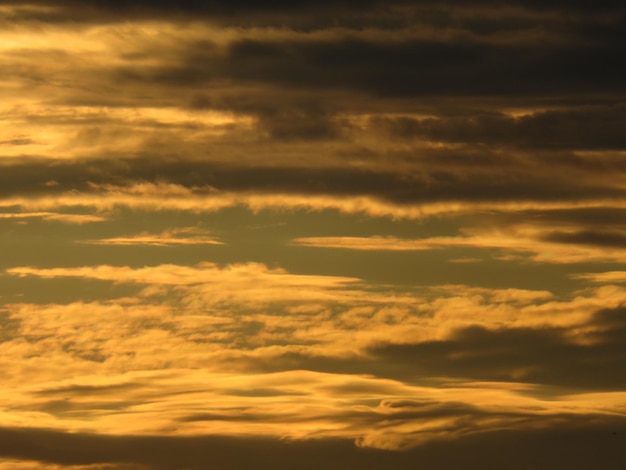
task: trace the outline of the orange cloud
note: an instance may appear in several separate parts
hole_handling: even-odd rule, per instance
[[[83,243],[102,245],[142,245],[161,246],[184,245],[222,245],[222,242],[213,237],[207,236],[209,232],[192,227],[183,228],[167,230],[159,234],[155,234],[143,233],[138,235],[126,237],[116,237],[103,239],[83,241]]]
[[[105,217],[97,215],[87,214],[73,214],[49,212],[26,212],[24,213],[0,213],[0,219],[14,219],[18,220],[22,219],[39,218],[49,221],[55,221],[73,224],[80,224],[98,222],[102,222],[107,220]]]
[[[246,263],[229,265],[222,267],[210,262],[204,262],[194,266],[172,265],[161,265],[152,267],[134,268],[126,266],[112,266],[106,265],[69,268],[55,268],[43,269],[27,267],[21,267],[11,268],[6,271],[10,274],[21,276],[35,276],[47,278],[64,277],[74,277],[95,279],[118,282],[128,282],[144,284],[182,285],[205,284],[252,284],[256,282],[275,285],[279,287],[337,287],[350,283],[358,282],[358,278],[290,274],[282,269],[270,269],[259,263]]]
[[[191,337],[204,341],[243,341],[253,347],[271,347],[275,345],[288,344],[337,355],[358,355],[367,345],[382,341],[401,343],[445,338],[456,329],[476,325],[494,329],[517,327],[574,327],[584,324],[598,308],[615,308],[626,300],[626,290],[609,286],[591,290],[571,299],[557,299],[548,291],[516,289],[494,289],[455,285],[421,288],[402,293],[347,277],[298,275],[254,263],[220,266],[209,262],[193,266],[164,265],[138,268],[105,265],[92,267],[50,268],[16,267],[6,271],[10,274],[25,277],[57,278],[68,277],[137,284],[143,287],[133,304],[156,301],[171,303],[181,310],[176,322],[167,321],[179,337]],[[246,335],[246,325],[257,325],[255,335]],[[31,315],[27,323],[41,316]]]
[[[580,279],[585,280],[596,283],[621,283],[626,282],[626,271],[610,271],[606,272],[577,274],[569,276],[575,279]]]
[[[559,230],[559,227],[537,227],[530,225],[518,225],[497,230],[465,229],[466,236],[436,237],[417,239],[402,239],[395,237],[305,237],[292,240],[293,244],[312,247],[373,251],[413,251],[464,247],[462,248],[494,249],[502,252],[501,256],[524,256],[536,262],[553,263],[606,262],[626,262],[626,248],[611,246],[594,246],[581,243],[561,243],[557,241],[550,241],[548,237]],[[576,234],[574,230],[568,228],[571,234]]]
[[[129,186],[92,184],[93,192],[73,192],[37,197],[11,197],[0,200],[0,207],[18,206],[26,210],[55,210],[68,207],[92,208],[99,211],[106,211],[119,207],[127,207],[138,210],[180,210],[198,213],[213,212],[232,207],[241,206],[256,212],[269,209],[288,210],[334,210],[346,214],[365,214],[375,217],[391,217],[397,219],[422,219],[435,216],[448,216],[479,213],[487,211],[504,214],[532,210],[626,208],[626,202],[612,199],[591,199],[583,201],[547,202],[500,202],[496,201],[478,202],[461,201],[416,203],[411,205],[399,205],[368,196],[344,196],[278,193],[270,194],[266,193],[217,191],[212,186],[190,187],[169,183],[136,183]],[[481,246],[479,241],[466,237],[444,237],[427,241],[405,243],[404,248],[400,248],[401,239],[380,237],[371,241],[374,249],[423,249],[418,245],[429,242],[433,246]],[[515,234],[493,233],[490,237],[494,248],[515,246]],[[343,249],[351,245],[354,250],[357,244],[344,243],[337,236],[329,242],[340,243]],[[315,238],[302,238],[294,241],[300,243],[323,243]],[[531,231],[537,234],[537,229],[522,228],[522,235],[532,235]],[[489,234],[485,233],[482,240]]]
[[[613,308],[626,302],[626,290],[610,285],[580,293],[576,298],[558,300],[548,291],[478,288],[460,285],[439,286],[421,292],[422,296],[399,296],[370,287],[353,278],[301,276],[255,264],[220,267],[207,263],[191,267],[167,265],[138,269],[108,266],[52,269],[14,268],[10,274],[46,277],[77,277],[157,285],[171,289],[167,295],[154,300],[149,294],[102,303],[6,305],[3,312],[16,326],[0,345],[0,366],[6,375],[4,391],[0,392],[0,417],[5,425],[115,434],[218,435],[268,436],[292,439],[347,438],[364,447],[403,449],[440,439],[453,439],[479,432],[554,426],[625,414],[623,392],[557,393],[538,384],[421,377],[419,381],[394,379],[358,372],[350,364],[376,365],[367,348],[377,344],[416,344],[453,338],[460,327],[483,327],[495,332],[527,328],[569,328],[572,348],[590,334],[589,319],[600,309]],[[298,357],[307,357],[309,366],[335,360],[351,373],[302,371]],[[260,374],[258,364],[282,364],[292,370]],[[510,370],[522,380],[527,371]],[[264,301],[286,304],[272,307]]]
[[[97,431],[109,434],[152,434],[156,431],[168,435],[221,435],[262,436],[298,439],[329,437],[354,439],[358,446],[391,449],[409,448],[432,440],[457,438],[472,433],[553,425],[564,421],[582,419],[587,415],[608,416],[624,412],[624,393],[602,393],[556,397],[546,400],[533,396],[541,387],[524,384],[458,383],[442,387],[412,385],[392,380],[353,374],[334,374],[305,371],[291,371],[267,374],[216,374],[200,370],[176,369],[167,371],[140,371],[106,376],[85,375],[71,379],[24,385],[3,393],[2,422],[75,431]]]

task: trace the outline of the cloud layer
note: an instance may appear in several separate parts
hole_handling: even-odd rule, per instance
[[[618,1],[519,0],[462,2],[350,0],[250,2],[52,0],[0,1],[0,245],[0,362],[5,378],[0,394],[0,469],[161,470],[180,468],[414,468],[416,461],[429,468],[612,468],[619,460],[625,426],[626,275],[620,266],[626,261],[626,73],[620,59],[626,51],[626,7]]]

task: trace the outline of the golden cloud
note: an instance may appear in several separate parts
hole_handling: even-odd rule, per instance
[[[116,237],[94,240],[83,241],[82,243],[102,245],[140,245],[161,246],[184,245],[220,245],[224,243],[213,237],[209,236],[210,232],[193,227],[170,229],[157,234],[144,233],[132,236],[122,237]]]
[[[562,243],[545,239],[554,232],[576,235],[576,230],[568,227],[566,231],[559,232],[559,227],[537,227],[529,225],[519,225],[496,230],[465,229],[466,236],[435,237],[419,239],[402,239],[395,237],[305,237],[292,240],[293,244],[302,246],[370,251],[414,251],[464,247],[462,248],[494,249],[502,252],[501,256],[512,256],[511,254],[527,257],[535,262],[552,263],[611,262],[621,263],[626,261],[626,247],[604,246],[593,246],[580,243]]]

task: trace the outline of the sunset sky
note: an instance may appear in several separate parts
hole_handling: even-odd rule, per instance
[[[0,470],[280,470],[625,469],[626,437],[626,3],[615,0],[447,0],[214,1],[188,0],[0,0]]]

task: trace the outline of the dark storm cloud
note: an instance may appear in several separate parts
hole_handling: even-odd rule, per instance
[[[235,13],[290,11],[311,7],[319,7],[319,2],[312,0],[274,0],[266,2],[257,2],[253,0],[214,1],[192,0],[90,0],[86,1],[68,0],[32,0],[29,4],[65,7],[69,9],[88,7],[101,10],[119,12],[126,12],[135,10],[178,11],[193,13]],[[561,9],[573,11],[614,11],[623,9],[623,3],[618,0],[599,0],[592,3],[581,0],[577,1],[559,0],[511,0],[505,1],[479,0],[472,2],[472,6],[485,7],[492,7],[513,6],[534,9]],[[323,7],[338,7],[359,8],[385,5],[406,6],[435,6],[439,3],[435,0],[397,0],[390,2],[384,2],[380,0],[331,0],[323,3]],[[466,2],[459,0],[445,2],[447,7],[464,6]],[[16,4],[15,0],[3,0],[0,4]]]
[[[342,137],[345,131],[349,130],[351,126],[345,119],[341,119],[337,114],[346,109],[347,104],[333,102],[330,96],[320,96],[304,93],[283,93],[279,90],[275,90],[269,93],[265,90],[259,91],[246,90],[238,93],[216,91],[213,95],[201,92],[194,93],[185,105],[194,111],[219,110],[254,116],[258,119],[259,130],[272,140],[281,141],[308,140],[332,140]]]
[[[479,114],[467,116],[445,116],[420,120],[406,117],[400,118],[373,118],[372,123],[373,127],[382,127],[388,129],[392,136],[404,138],[419,138],[440,142],[465,143],[528,148],[559,149],[588,149],[605,150],[626,148],[626,106],[620,104],[615,106],[597,107],[570,110],[541,112],[531,115],[515,118],[499,114]]]
[[[526,470],[530,468],[542,470],[596,469],[619,470],[622,460],[626,424],[621,417],[584,416],[577,418],[563,418],[561,426],[535,429],[478,434],[454,441],[434,442],[403,452],[392,452],[370,449],[356,448],[352,442],[345,440],[281,441],[276,440],[209,437],[112,436],[34,429],[0,428],[0,455],[6,458],[69,465],[110,464],[114,470],[140,469],[151,470],[172,470],[176,469],[203,470],[207,468],[239,470],[254,468],[292,469],[295,461],[298,467],[306,470],[324,468],[331,470],[354,468],[369,470],[384,468],[414,469],[417,461],[426,468],[450,469],[467,468],[469,462],[477,462],[482,469],[497,469]]]
[[[321,90],[356,90],[382,98],[450,96],[506,96],[527,97],[550,94],[569,96],[573,93],[615,93],[621,96],[626,92],[625,70],[618,58],[626,53],[626,43],[554,45],[492,45],[462,41],[410,40],[383,41],[345,36],[331,40],[299,39],[275,41],[250,39],[232,41],[224,51],[215,52],[203,42],[189,48],[178,65],[143,70],[123,69],[119,71],[121,79],[181,86],[201,86],[220,79],[234,80],[242,84],[262,84],[317,92]]]
[[[313,1],[256,3],[250,2],[143,1],[111,2],[40,1],[35,4],[64,6],[70,15],[85,9],[95,18],[142,19],[142,15],[170,20],[175,13],[209,21],[234,14],[233,24],[246,30],[259,15],[278,16],[281,27],[279,37],[258,32],[218,44],[210,38],[174,41],[166,47],[145,45],[142,51],[122,53],[125,63],[99,69],[68,57],[58,56],[58,60],[80,68],[81,91],[48,97],[60,103],[189,106],[195,109],[217,109],[249,113],[259,118],[260,129],[276,140],[331,139],[340,136],[343,128],[336,119],[341,113],[422,110],[427,106],[438,115],[451,105],[449,97],[470,99],[460,107],[475,109],[473,115],[422,121],[383,121],[396,137],[410,135],[451,142],[506,144],[531,148],[623,149],[624,106],[616,104],[624,100],[626,77],[620,58],[626,54],[625,17],[615,2],[589,4],[561,2],[477,2],[478,10],[469,11],[463,2],[447,2],[444,8],[431,1],[392,3],[339,1],[321,4]],[[354,24],[338,28],[326,23],[326,37],[308,36],[291,27],[290,19],[304,10],[309,17],[357,15]],[[526,106],[555,103],[577,105],[605,103],[605,107],[566,111],[551,111],[515,120],[493,112],[493,106]],[[13,67],[15,74],[25,80],[45,81],[47,74],[31,67]],[[377,27],[372,18],[379,18],[383,28],[397,29],[398,35],[380,36],[368,29]],[[386,24],[388,15],[404,18],[407,24]],[[414,35],[416,23],[431,32]],[[524,31],[521,36],[507,37],[511,30]],[[510,6],[531,8],[524,15]],[[547,16],[542,9],[557,11]],[[112,93],[97,93],[92,90],[108,90]],[[22,58],[28,51],[17,51]]]
[[[233,14],[241,21],[232,24],[244,28],[253,24],[258,15],[279,15],[283,37],[271,39],[262,36],[234,39],[223,47],[217,47],[208,40],[189,40],[176,45],[179,49],[176,62],[146,67],[138,63],[120,67],[112,73],[117,83],[131,82],[197,90],[226,80],[240,84],[261,84],[274,87],[273,94],[284,95],[285,88],[316,94],[324,90],[358,91],[381,98],[451,96],[491,96],[528,99],[532,97],[581,99],[580,93],[605,95],[612,93],[623,97],[626,82],[620,57],[626,52],[626,41],[622,32],[626,20],[620,12],[597,19],[592,13],[610,11],[617,4],[594,4],[593,8],[581,4],[526,2],[485,2],[481,5],[486,9],[467,14],[461,2],[436,8],[436,2],[399,2],[403,8],[399,12],[381,2],[358,2],[342,1],[320,4],[311,1],[266,3],[240,2],[151,2],[147,1],[119,2],[60,2],[42,2],[42,4],[66,6],[69,15],[83,9],[93,11],[94,19],[102,18],[103,13],[126,19],[124,15],[132,13],[137,16],[158,14],[169,20],[172,14],[188,14],[190,18],[219,19],[221,15]],[[300,37],[290,27],[290,19],[301,9],[314,11],[308,16],[356,16],[364,22],[337,29],[330,23],[322,27],[332,33],[326,38]],[[557,8],[558,14],[548,17],[530,15],[509,19],[505,7],[513,5],[541,9]],[[382,38],[367,29],[377,27],[366,14],[380,18],[381,24],[397,30],[399,35]],[[406,24],[385,25],[385,20],[390,14],[410,19]],[[410,31],[417,24],[432,31],[415,37]],[[430,9],[428,15],[411,12],[422,7]],[[508,37],[511,30],[524,31],[520,36]],[[293,38],[284,37],[287,30],[294,33]]]
[[[259,118],[260,130],[267,133],[271,139],[280,141],[301,140],[332,140],[341,136],[343,128],[347,128],[348,124],[337,121],[332,114],[317,103],[297,103],[293,105],[288,104],[280,107],[264,108],[260,107],[252,112]]]
[[[626,369],[626,307],[598,311],[586,326],[592,330],[587,339],[593,340],[585,344],[577,343],[568,338],[568,330],[560,328],[519,328],[495,330],[474,326],[458,330],[452,338],[415,344],[393,345],[382,345],[370,351],[383,362],[404,365],[407,378],[438,374],[480,380],[515,380],[521,376],[527,382],[569,387],[582,390],[622,390],[626,385],[626,377],[618,371]]]

